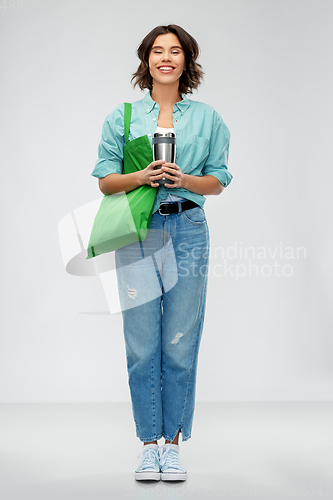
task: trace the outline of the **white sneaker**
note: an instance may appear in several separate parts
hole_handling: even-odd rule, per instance
[[[179,457],[179,445],[171,444],[165,444],[159,448],[160,462],[161,480],[166,481],[172,481],[179,480],[183,481],[187,479],[187,474],[186,470],[182,468]]]
[[[140,463],[138,467],[135,472],[135,480],[160,480],[159,450],[159,446],[156,444],[150,444],[148,445],[144,445],[142,450],[138,457],[142,456]]]

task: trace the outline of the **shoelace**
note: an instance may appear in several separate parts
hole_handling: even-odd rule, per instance
[[[159,459],[158,450],[153,448],[149,448],[147,449],[143,448],[143,450],[138,454],[137,458],[138,458],[143,454],[145,454],[143,460],[142,464],[142,468],[149,468],[155,465],[155,461]]]
[[[165,449],[160,450],[160,465],[162,468],[165,464],[168,468],[176,468],[176,469],[180,468],[179,461],[179,456],[177,452],[175,450],[171,449],[163,448]]]

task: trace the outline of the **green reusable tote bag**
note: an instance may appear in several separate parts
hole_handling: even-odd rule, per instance
[[[94,221],[87,250],[87,259],[116,250],[137,241],[143,241],[147,236],[152,214],[157,189],[144,184],[128,193],[120,193],[104,196]],[[129,142],[129,134],[131,115],[131,103],[124,103],[124,133],[125,143],[123,152],[124,158],[123,174],[131,173],[146,168],[153,160],[153,153],[147,134]]]

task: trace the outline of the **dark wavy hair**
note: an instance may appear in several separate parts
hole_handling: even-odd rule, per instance
[[[179,80],[179,89],[180,93],[188,94],[192,94],[193,90],[197,88],[203,79],[204,73],[200,64],[195,61],[199,55],[199,46],[195,39],[180,26],[172,24],[165,26],[157,26],[149,33],[145,37],[142,41],[137,50],[137,55],[141,62],[136,72],[132,75],[131,82],[135,79],[133,86],[138,85],[141,90],[146,89],[152,90],[153,86],[153,81],[149,69],[149,58],[152,47],[156,38],[161,35],[172,33],[177,36],[184,51],[185,57],[185,68]]]

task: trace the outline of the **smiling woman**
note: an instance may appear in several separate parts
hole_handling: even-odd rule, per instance
[[[199,48],[197,42],[192,36],[179,26],[175,25],[159,26],[153,29],[142,41],[137,52],[139,58],[141,62],[136,72],[133,74],[132,81],[135,79],[135,85],[139,86],[141,90],[147,89],[153,90],[153,77],[150,72],[150,67],[149,60],[152,55],[152,49],[157,52],[161,52],[160,56],[166,47],[160,42],[166,39],[166,35],[173,35],[172,38],[175,42],[173,47],[169,45],[169,49],[174,49],[174,52],[182,53],[184,59],[184,64],[183,71],[180,76],[179,83],[179,92],[187,94],[190,93],[200,85],[204,74],[200,65],[197,61],[199,54]]]
[[[147,239],[116,250],[115,255],[120,303],[122,311],[129,384],[137,436],[143,443],[140,465],[135,472],[135,479],[187,480],[187,473],[179,461],[179,433],[184,441],[190,439],[195,405],[195,388],[199,347],[204,323],[209,255],[209,231],[203,206],[206,194],[220,194],[233,178],[227,168],[229,148],[230,132],[218,112],[211,106],[187,98],[201,83],[203,72],[197,60],[199,48],[195,39],[178,25],[157,26],[143,39],[137,51],[140,63],[131,80],[142,89],[149,89],[145,97],[133,103],[127,144],[134,156],[139,153],[136,139],[144,138],[150,154],[153,134],[166,128],[176,136],[176,163],[167,163],[162,160],[154,161],[141,170],[124,174],[123,167],[125,137],[124,128],[124,103],[120,105],[105,118],[99,150],[99,156],[92,175],[98,178],[101,191],[105,194],[134,191],[138,186],[147,185],[157,190]],[[173,182],[162,185],[158,182],[162,177]],[[157,441],[164,436],[165,444],[160,448]],[[196,273],[197,268],[207,269],[206,273]]]

